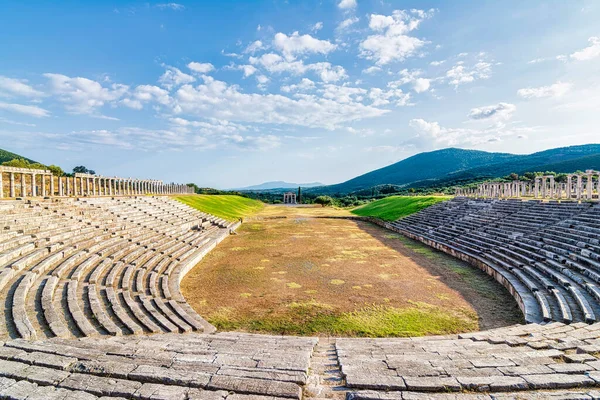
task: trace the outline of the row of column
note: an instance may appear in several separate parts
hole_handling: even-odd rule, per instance
[[[456,195],[461,196],[487,198],[508,198],[531,197],[538,199],[566,199],[589,200],[600,198],[600,172],[590,170],[583,174],[573,174],[567,175],[567,182],[556,182],[555,177],[551,175],[536,177],[533,182],[514,181],[510,182],[485,182],[477,186],[477,188],[456,188]]]
[[[160,194],[194,194],[193,188],[183,184],[166,184],[160,181],[152,180],[141,180],[125,178],[98,177],[94,176],[84,177],[56,177],[50,174],[8,172],[0,174],[0,198],[4,197],[4,175],[8,173],[8,197],[67,196],[98,196]],[[16,179],[20,177],[20,182]]]
[[[567,183],[557,183],[553,176],[546,176],[536,177],[535,182],[535,189],[534,198],[540,198],[563,199],[591,200],[600,195],[600,173],[594,171],[590,171],[583,174],[573,174],[567,175]],[[593,177],[597,177],[596,181]]]

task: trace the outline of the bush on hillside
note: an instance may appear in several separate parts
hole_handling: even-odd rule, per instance
[[[32,163],[26,160],[21,158],[17,158],[12,160],[3,162],[2,164],[3,166],[7,166],[19,168],[36,169],[44,169],[48,168],[44,165],[39,163]]]
[[[315,198],[314,203],[319,204],[320,204],[325,207],[326,206],[331,206],[333,203],[333,199],[329,196],[319,196]]]

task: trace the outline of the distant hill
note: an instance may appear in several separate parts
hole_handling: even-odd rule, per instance
[[[257,185],[234,189],[234,190],[247,191],[265,190],[282,189],[289,189],[301,187],[304,188],[310,188],[319,186],[323,186],[323,184],[318,182],[306,183],[292,183],[281,181],[270,181],[272,182],[267,182]]]
[[[4,162],[19,158],[24,159],[32,163],[36,162],[35,161],[20,155],[10,152],[6,150],[0,149],[0,164],[4,163]]]
[[[345,194],[367,189],[381,185],[415,186],[420,187],[433,186],[454,181],[468,180],[479,178],[491,178],[505,176],[513,172],[518,173],[541,171],[570,172],[591,168],[597,169],[600,153],[600,144],[583,145],[552,149],[528,155],[518,155],[506,153],[493,153],[482,151],[451,148],[418,154],[383,168],[365,174],[339,184],[320,187],[309,191],[313,193],[334,194]]]

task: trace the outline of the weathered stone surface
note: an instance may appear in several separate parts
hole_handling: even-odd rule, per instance
[[[486,392],[527,390],[528,386],[524,379],[520,377],[502,377],[498,376],[488,377],[484,376],[476,377],[463,377],[460,376],[456,377],[463,389]]]
[[[194,371],[188,371],[145,365],[141,365],[127,375],[131,379],[136,380],[141,382],[158,383],[170,385],[185,386],[200,388],[205,388],[210,380],[210,375],[198,373]]]
[[[82,374],[77,374],[73,373],[58,385],[71,390],[79,390],[88,392],[100,396],[113,396],[132,397],[137,390],[141,388],[142,383],[134,381],[112,378],[108,378]]]
[[[408,390],[415,391],[435,392],[438,391],[459,391],[461,388],[459,382],[453,377],[405,377],[404,379]]]
[[[89,374],[126,379],[128,378],[128,374],[138,367],[134,364],[129,364],[121,362],[111,361],[102,361],[82,360],[84,361],[79,361],[71,365],[69,369],[70,371],[84,374]]]
[[[214,375],[207,386],[207,389],[216,390],[224,390],[247,394],[254,394],[300,399],[301,397],[301,388],[296,384],[289,382],[268,381],[264,380],[232,377],[219,375]]]
[[[379,390],[391,391],[398,390],[406,390],[406,383],[402,377],[386,375],[370,374],[352,374],[346,376],[346,387],[355,388]]]
[[[562,374],[554,373],[556,374],[532,375],[522,375],[523,379],[534,389],[550,389],[573,388],[595,385],[595,381],[589,377],[584,375],[566,374]]]

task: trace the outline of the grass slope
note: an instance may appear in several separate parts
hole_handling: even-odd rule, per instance
[[[437,203],[450,199],[452,197],[446,196],[391,196],[370,203],[350,211],[355,215],[376,217],[388,221],[394,221],[398,219],[412,214]]]
[[[21,158],[33,163],[34,161],[23,156],[10,152],[6,150],[0,149],[0,164],[7,161],[12,161],[10,160]]]
[[[232,221],[256,213],[264,207],[263,203],[259,201],[235,195],[185,195],[183,196],[176,196],[175,199],[187,205],[204,212]]]

